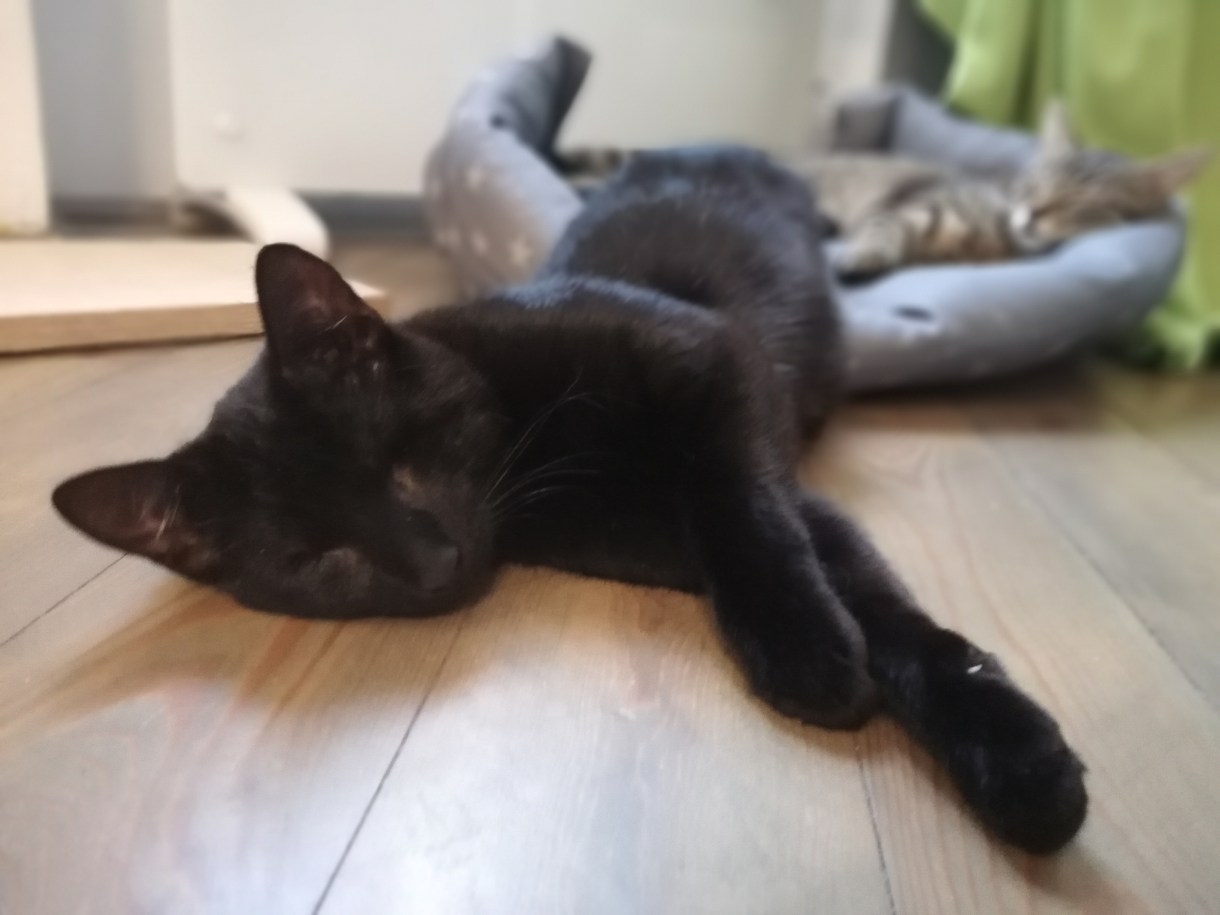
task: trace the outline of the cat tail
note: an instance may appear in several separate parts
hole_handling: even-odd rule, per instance
[[[869,668],[887,712],[946,769],[961,796],[982,822],[1001,839],[1035,854],[1058,851],[1076,835],[1085,818],[1088,807],[1083,764],[1065,741],[1056,720],[1011,680],[996,659],[957,633],[941,627],[925,614],[858,527],[822,498],[807,493],[800,506],[819,559],[833,588],[864,631],[869,653]]]

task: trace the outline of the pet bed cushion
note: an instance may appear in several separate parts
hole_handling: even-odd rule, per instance
[[[872,282],[839,288],[847,328],[851,387],[856,390],[963,381],[1025,369],[1084,347],[1134,324],[1160,301],[1172,282],[1183,249],[1184,226],[1177,213],[1167,218],[1095,231],[1040,257],[996,264],[914,267],[897,271]],[[425,177],[425,204],[435,240],[452,258],[464,289],[477,292],[528,280],[581,205],[579,195],[551,169],[546,157],[590,64],[589,54],[573,42],[556,37],[524,57],[496,64],[477,77],[457,104],[446,133],[428,160]],[[892,151],[976,169],[1014,166],[1033,153],[1035,142],[1027,134],[965,122],[909,88],[888,87],[846,99],[835,114],[834,145],[840,149]]]

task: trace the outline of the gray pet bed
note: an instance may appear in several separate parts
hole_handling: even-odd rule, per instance
[[[1161,300],[1173,280],[1183,248],[1184,230],[1180,217],[1174,217],[1093,232],[1041,257],[1001,264],[922,267],[900,270],[871,283],[839,289],[849,337],[851,386],[856,390],[971,380],[1027,368],[1081,348],[1134,324]],[[578,194],[553,171],[545,159],[587,72],[591,57],[575,43],[556,37],[528,56],[495,64],[479,75],[458,103],[445,134],[428,161],[425,177],[426,207],[434,238],[452,259],[467,292],[479,292],[528,280],[582,204]],[[906,88],[885,88],[846,100],[837,113],[834,144],[841,149],[887,150],[979,169],[1013,165],[1031,154],[1035,142],[1024,133],[981,126],[955,118],[936,104]]]

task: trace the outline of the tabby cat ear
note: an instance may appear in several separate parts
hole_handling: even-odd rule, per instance
[[[181,482],[168,462],[155,460],[96,469],[74,477],[59,485],[52,494],[52,503],[64,519],[95,540],[123,551],[137,553],[189,574],[203,573],[212,555],[181,510]]]
[[[1196,179],[1213,158],[1214,150],[1208,147],[1201,147],[1169,154],[1140,164],[1134,167],[1136,172],[1151,178],[1166,197],[1172,196]]]
[[[1045,159],[1053,159],[1065,157],[1079,150],[1079,145],[1075,137],[1063,102],[1059,99],[1051,99],[1044,110],[1039,133],[1039,155]]]
[[[288,244],[272,244],[261,249],[256,262],[255,277],[259,307],[266,332],[269,349],[284,374],[327,374],[375,356],[384,345],[388,330],[380,316],[362,300],[331,265],[298,247]]]

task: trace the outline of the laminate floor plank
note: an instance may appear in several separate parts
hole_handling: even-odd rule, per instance
[[[1102,576],[1053,517],[1028,496],[973,424],[956,407],[912,397],[897,404],[865,406],[850,410],[810,472],[867,527],[934,616],[996,654],[1019,682],[1052,711],[1090,770],[1091,816],[1076,843],[1056,859],[1037,860],[988,842],[945,788],[943,777],[891,726],[865,729],[864,764],[898,912],[910,913],[993,912],[1206,912],[1220,893],[1220,873],[1213,865],[1220,853],[1220,718],[1133,612],[1121,590]]]

